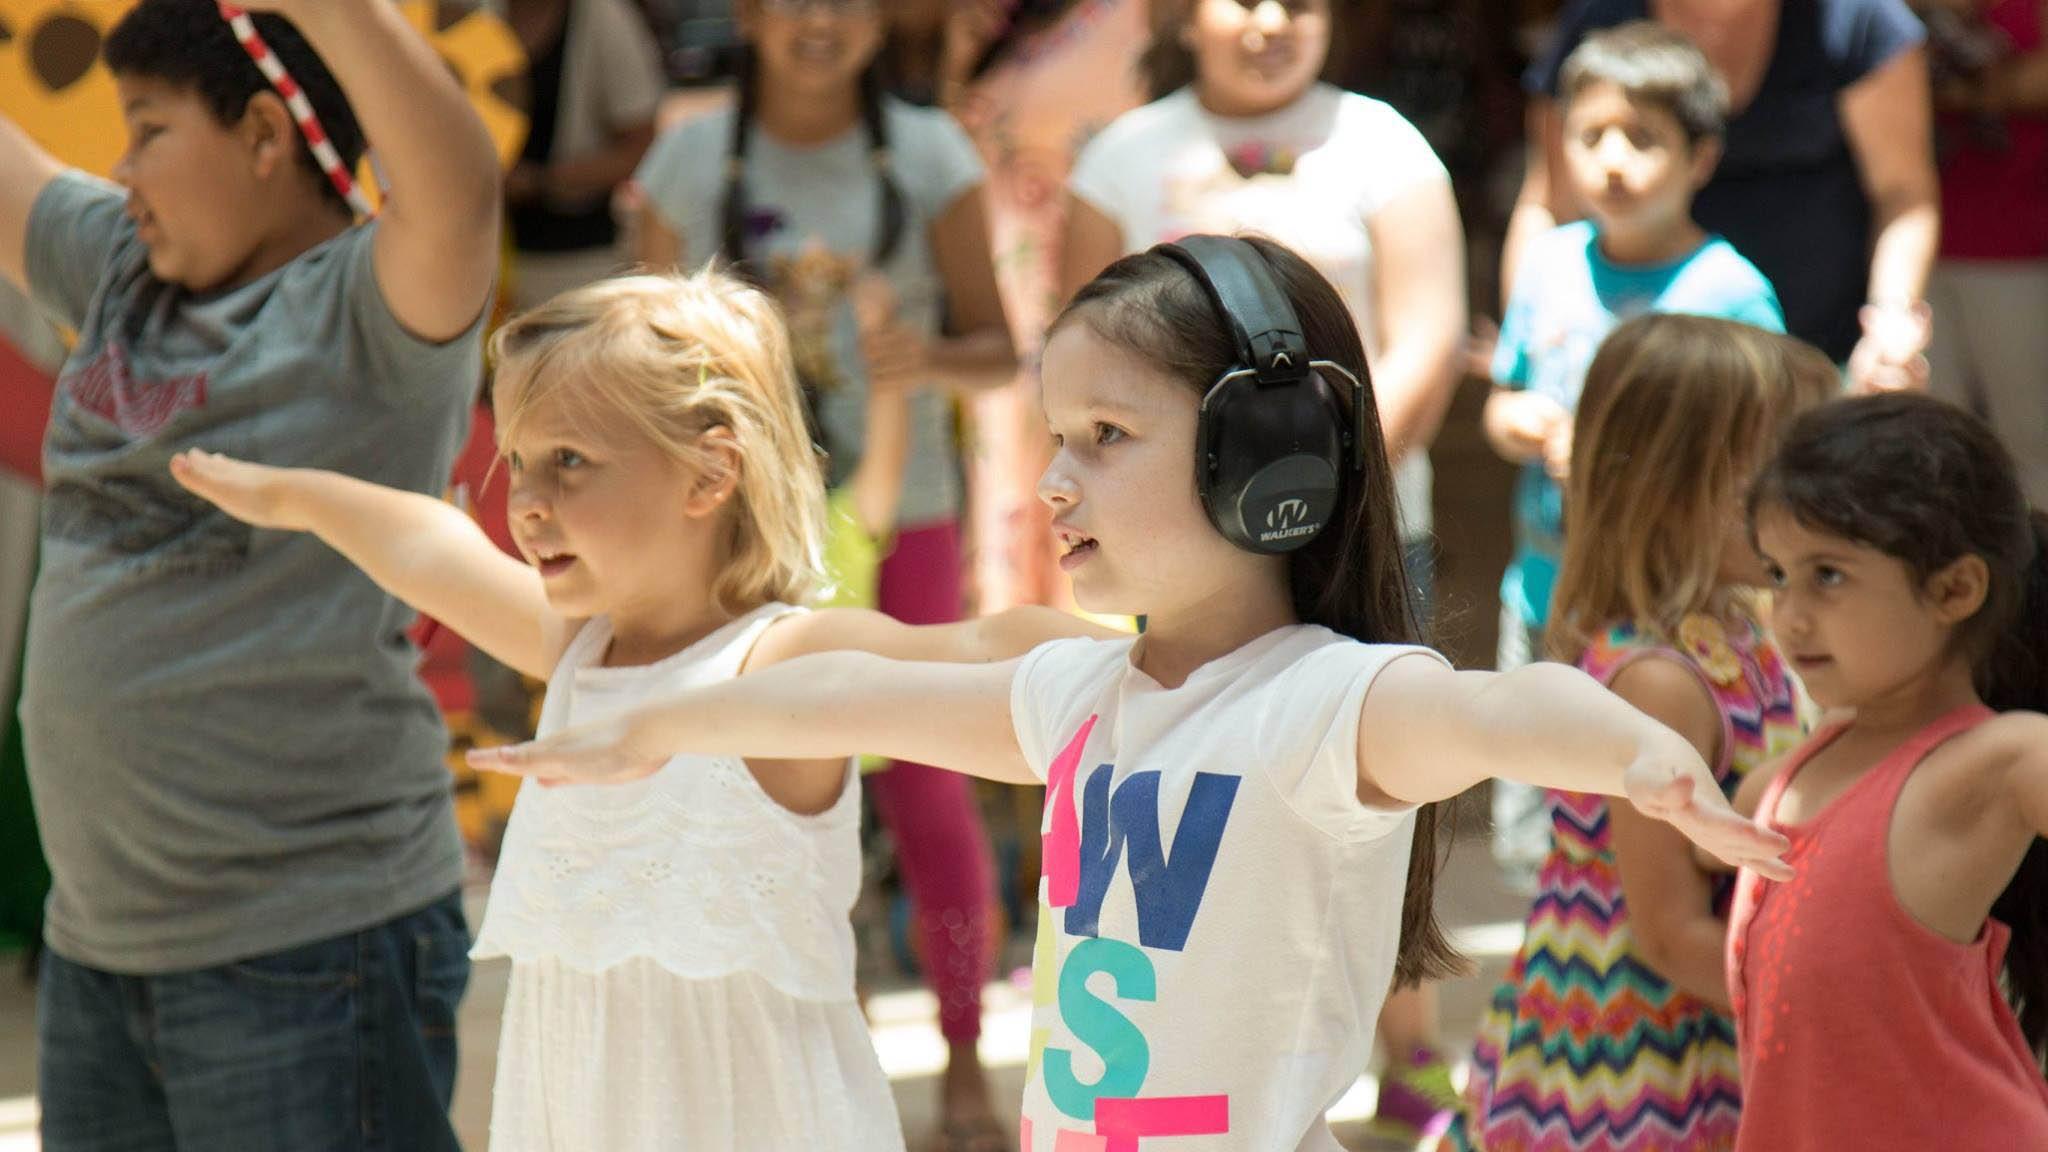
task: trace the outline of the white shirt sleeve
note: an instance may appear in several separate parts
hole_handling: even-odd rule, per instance
[[[1011,715],[1017,742],[1033,775],[1042,781],[1048,777],[1052,760],[1080,730],[1104,699],[1104,692],[1128,666],[1128,658],[1133,639],[1107,640],[1067,638],[1050,641],[1033,649],[1018,664],[1011,684]]]
[[[723,109],[692,118],[662,133],[648,150],[633,178],[664,223],[684,240],[684,267],[694,267],[717,248],[716,224],[723,197],[723,176],[732,112]]]
[[[1134,162],[1159,160],[1155,150],[1134,138],[1146,135],[1135,131],[1133,117],[1145,114],[1150,106],[1125,114],[1091,139],[1081,150],[1070,172],[1067,186],[1070,193],[1118,224],[1128,236],[1133,207],[1131,199],[1142,182],[1154,178],[1134,169]]]
[[[1319,648],[1287,670],[1288,683],[1279,698],[1286,702],[1267,716],[1267,748],[1312,749],[1305,755],[1274,756],[1266,774],[1289,805],[1303,819],[1337,839],[1355,843],[1379,838],[1403,824],[1413,807],[1371,808],[1357,799],[1362,707],[1377,675],[1396,659],[1414,656],[1443,661],[1443,657],[1426,648],[1342,642]]]
[[[1351,154],[1372,157],[1360,198],[1361,215],[1368,219],[1410,190],[1431,183],[1449,183],[1449,173],[1422,134],[1391,106],[1363,96],[1350,96],[1352,107],[1345,109],[1359,140]]]
[[[890,142],[898,157],[898,178],[903,181],[903,191],[914,201],[915,215],[927,221],[936,220],[958,197],[985,181],[985,168],[980,155],[967,133],[949,113],[935,109],[904,108],[902,116],[891,118],[904,138]]]

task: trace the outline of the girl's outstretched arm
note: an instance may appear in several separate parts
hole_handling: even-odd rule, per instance
[[[934,765],[1006,783],[1037,783],[1022,754],[1011,720],[1010,694],[1016,663],[969,665],[893,661],[861,652],[833,652],[805,657],[678,695],[603,723],[572,729],[532,743],[470,754],[476,768],[534,777],[546,783],[617,782],[649,776],[674,755],[741,756],[753,761],[819,759],[866,753]]]
[[[539,577],[531,567],[501,552],[466,513],[446,502],[420,494],[390,489],[333,472],[260,466],[196,450],[174,457],[171,471],[180,484],[236,518],[261,528],[311,532],[342,554],[391,595],[438,620],[505,665],[541,680],[548,677],[574,628],[548,607]]]
[[[1721,859],[1781,880],[1791,875],[1779,859],[1789,842],[1736,814],[1719,791],[1705,762],[1690,742],[1607,691],[1582,672],[1564,665],[1537,663],[1506,673],[1454,671],[1435,660],[1403,657],[1388,664],[1367,693],[1361,715],[1358,757],[1360,801],[1381,805],[1435,801],[1454,796],[1484,779],[1499,777],[1562,790],[1627,797],[1644,814],[1666,822]]]
[[[1017,659],[1043,643],[1062,638],[1119,639],[1126,634],[1051,607],[1025,606],[990,615],[939,625],[907,625],[872,609],[840,608],[787,616],[775,623],[755,646],[745,669],[750,673],[791,660],[823,652],[857,650],[894,660],[958,663],[995,663]]]

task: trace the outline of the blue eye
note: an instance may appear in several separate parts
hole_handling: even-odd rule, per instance
[[[1098,422],[1095,426],[1095,444],[1100,445],[1109,445],[1124,439],[1127,433],[1113,425]]]
[[[1814,578],[1817,585],[1824,588],[1838,587],[1846,578],[1841,571],[1832,567],[1822,566],[1815,570]]]
[[[565,470],[572,470],[580,467],[588,462],[579,453],[566,448],[557,450],[555,454],[555,461],[557,466]]]

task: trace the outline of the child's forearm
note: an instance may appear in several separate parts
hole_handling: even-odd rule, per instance
[[[1360,787],[1402,803],[1442,801],[1490,778],[1505,778],[1554,789],[1604,795],[1626,795],[1626,769],[1640,761],[1667,764],[1715,787],[1692,744],[1600,686],[1590,677],[1566,664],[1536,663],[1508,672],[1454,671],[1434,660],[1401,657],[1385,667],[1366,694],[1359,729]]]
[[[513,669],[541,679],[549,674],[542,624],[545,602],[534,570],[500,551],[470,516],[453,504],[421,494],[391,489],[332,472],[306,470],[279,472],[279,522],[316,535],[391,595],[439,621]]]
[[[607,196],[618,186],[634,175],[654,137],[654,128],[651,122],[617,134],[604,145],[585,154],[549,165],[546,173],[544,191],[550,195],[573,201]]]
[[[1497,776],[1547,788],[1622,797],[1624,768],[1640,756],[1667,750],[1686,762],[1698,762],[1698,753],[1683,737],[1616,696],[1586,674],[1567,665],[1539,662],[1493,676],[1473,696],[1474,735],[1491,747]]]
[[[907,468],[909,449],[909,398],[897,390],[871,394],[868,404],[863,447],[859,463],[847,482],[856,515],[863,530],[876,539],[885,539],[893,533]]]
[[[1511,418],[1513,406],[1518,402],[1519,393],[1496,385],[1482,409],[1482,432],[1488,444],[1499,457],[1511,463],[1527,463],[1542,456],[1542,444],[1532,441],[1515,427]]]
[[[1486,778],[1499,777],[1566,791],[1626,797],[1642,813],[1670,823],[1687,837],[1735,865],[1755,867],[1774,880],[1791,876],[1779,858],[1788,846],[1783,836],[1762,829],[1733,812],[1693,743],[1634,707],[1576,669],[1558,664],[1533,664],[1508,673],[1454,672],[1435,660],[1402,657],[1382,669],[1366,694],[1358,732],[1359,796],[1367,804],[1420,803],[1448,799]]]
[[[61,171],[61,165],[29,137],[26,132],[4,115],[0,115],[0,277],[27,291],[26,256],[28,219],[35,202],[48,182]]]
[[[397,6],[385,0],[304,0],[279,8],[307,37],[343,88],[389,185],[389,210],[465,233],[479,227],[495,233],[499,192],[499,167],[495,150],[484,126],[432,48],[407,25]]]
[[[696,690],[629,715],[621,736],[632,758],[657,761],[680,753],[776,760],[821,759],[867,753],[914,761],[1014,783],[1034,782],[1024,762],[1008,715],[1013,664],[959,665],[892,661],[863,652],[839,651],[806,656]]]
[[[1692,846],[1670,827],[1639,814],[1626,804],[1611,804],[1608,817],[1615,867],[1629,912],[1628,921],[1638,954],[1659,974],[1684,991],[1725,1011],[1730,1006],[1724,964],[1725,922],[1713,913],[1713,884],[1710,874],[1695,863]]]
[[[1018,364],[1015,348],[1007,328],[992,328],[935,341],[931,346],[929,366],[937,377],[948,387],[960,392],[975,392],[1004,386],[1015,380]]]

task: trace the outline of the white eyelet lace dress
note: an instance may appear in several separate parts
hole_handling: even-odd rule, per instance
[[[542,788],[529,780],[517,797],[474,956],[508,956],[514,965],[504,1014],[493,1105],[491,1152],[639,1152],[643,1150],[899,1150],[904,1146],[892,1096],[855,999],[853,939],[849,919],[859,884],[859,786],[850,764],[844,792],[829,811],[797,816],[771,800],[739,759],[683,756],[648,779],[624,785]],[[796,608],[772,604],[727,625],[674,657],[642,668],[599,668],[612,634],[607,620],[593,620],[572,640],[549,684],[539,726],[542,734],[598,720],[683,689],[731,678],[767,624]]]

